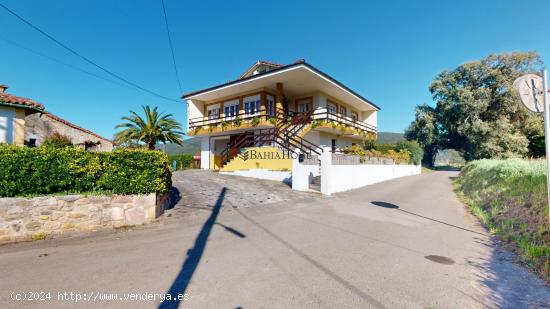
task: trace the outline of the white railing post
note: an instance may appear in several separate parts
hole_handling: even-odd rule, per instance
[[[324,195],[331,195],[331,185],[330,172],[332,165],[332,156],[331,147],[324,146],[320,159],[321,163],[321,193]]]

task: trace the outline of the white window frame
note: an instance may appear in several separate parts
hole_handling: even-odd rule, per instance
[[[338,106],[337,104],[330,101],[327,101],[327,112],[331,115],[337,115],[338,111]],[[333,109],[331,108],[332,106],[333,108]]]
[[[244,112],[246,116],[252,116],[259,115],[261,110],[261,96],[259,95],[253,95],[255,96],[245,97],[243,100],[243,104]]]
[[[354,111],[351,111],[351,119],[353,122],[357,122],[359,120],[358,115],[358,113]]]
[[[220,104],[215,104],[217,105],[212,105],[207,107],[207,119],[216,121],[215,120],[219,119],[220,113]],[[210,121],[209,122],[210,124]]]
[[[224,102],[224,118],[227,119],[232,119],[236,118],[239,114],[240,110],[239,111],[240,104],[239,100],[234,100],[230,101]],[[229,109],[229,113],[227,112]]]
[[[302,113],[306,113],[310,111],[313,107],[313,102],[311,98],[309,98],[305,99],[297,100],[297,106],[298,112]],[[302,106],[306,106],[306,109],[305,107],[302,111]]]
[[[271,95],[266,95],[266,114],[269,116],[276,116],[276,110],[275,97]]]
[[[347,117],[347,108],[345,106],[341,105],[340,105],[339,109],[339,113],[341,117]]]

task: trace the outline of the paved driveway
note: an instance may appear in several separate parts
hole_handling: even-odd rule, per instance
[[[441,172],[403,178],[324,198],[316,194],[292,192],[285,185],[195,171],[175,174],[175,179],[182,198],[179,205],[153,226],[83,237],[4,246],[0,247],[0,307],[75,307],[75,302],[57,300],[59,291],[82,293],[118,293],[120,299],[129,293],[186,293],[186,299],[161,303],[161,308],[275,308],[529,308],[550,307],[550,293],[540,280],[514,263],[511,255],[500,250],[454,196],[450,179],[457,173]],[[78,302],[85,307],[158,307],[158,301],[98,301]],[[12,291],[52,291],[52,301],[16,302],[8,300]]]

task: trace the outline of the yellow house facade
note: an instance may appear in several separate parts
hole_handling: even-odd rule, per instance
[[[181,97],[187,101],[188,135],[201,137],[201,168],[231,171],[242,169],[252,169],[285,170],[291,167],[290,158],[280,156],[281,152],[303,153],[317,155],[323,147],[330,147],[335,151],[354,144],[361,144],[367,139],[375,139],[377,132],[377,114],[379,107],[328,75],[302,60],[288,65],[282,65],[264,61],[258,61],[242,74],[237,80],[190,93]],[[272,154],[256,158],[253,164],[243,157],[243,151],[268,151]]]
[[[3,85],[0,85],[0,143],[4,143],[20,145],[24,145],[25,141],[25,117],[30,114],[42,112],[44,111],[44,106],[30,99],[20,97],[6,93],[7,86]]]

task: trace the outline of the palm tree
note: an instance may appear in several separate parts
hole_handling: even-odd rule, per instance
[[[146,118],[144,119],[134,111],[130,111],[131,115],[120,118],[127,121],[114,127],[117,128],[125,128],[115,134],[115,140],[119,143],[145,143],[150,150],[155,150],[155,145],[159,142],[166,143],[168,142],[180,145],[183,143],[182,137],[183,133],[181,124],[173,118],[172,114],[157,113],[157,106],[152,109],[148,106],[142,106]]]

